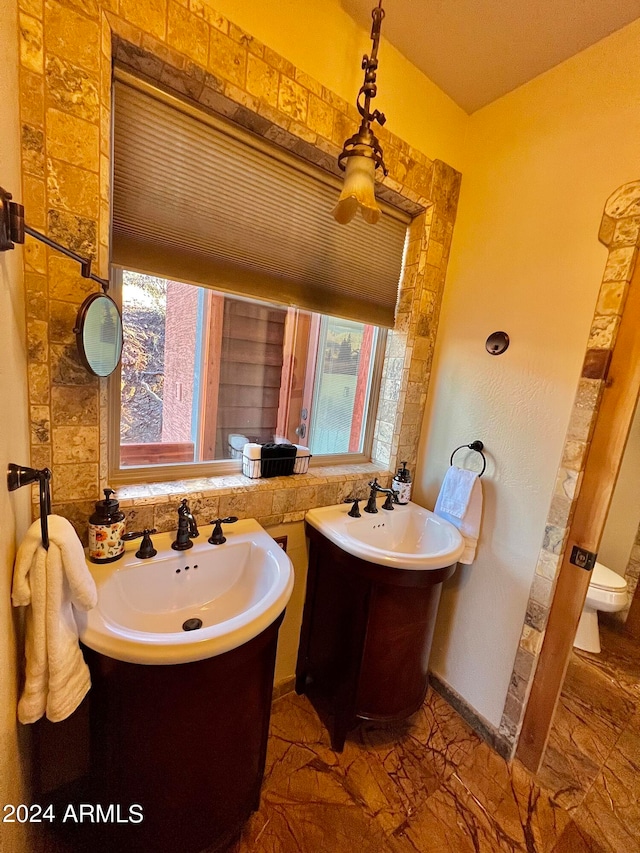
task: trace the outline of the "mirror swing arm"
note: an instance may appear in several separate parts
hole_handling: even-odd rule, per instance
[[[108,294],[109,286],[108,280],[100,278],[91,271],[92,259],[83,257],[57,242],[27,225],[24,216],[24,206],[12,200],[12,194],[0,187],[0,252],[14,249],[16,244],[24,244],[26,235],[30,236],[70,258],[80,265],[82,277],[89,279],[99,284],[103,293],[92,293],[83,302],[79,309],[74,329],[79,355],[84,366],[92,375],[107,376],[118,366],[122,347],[122,324],[120,312],[116,304]],[[115,363],[108,373],[95,370],[88,360],[84,339],[84,328],[89,308],[97,300],[108,300],[108,306],[111,313],[115,310],[120,324],[119,347]]]

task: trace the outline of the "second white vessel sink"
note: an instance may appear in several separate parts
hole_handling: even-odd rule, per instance
[[[382,509],[383,497],[377,501],[378,513],[369,515],[361,506],[361,518],[349,517],[350,504],[342,504],[310,510],[305,517],[307,522],[335,544],[348,553],[375,564],[402,569],[421,570],[439,569],[456,563],[464,550],[464,542],[460,533],[453,525],[426,509],[412,502],[405,505],[395,505],[392,511]]]
[[[98,604],[92,611],[76,614],[82,642],[93,649],[115,659],[134,663],[171,664],[202,660],[234,649],[257,636],[282,613],[291,595],[294,576],[291,562],[286,554],[254,519],[248,519],[225,528],[226,542],[217,546],[207,543],[212,527],[203,527],[190,550],[178,552],[170,549],[176,533],[155,534],[152,542],[159,553],[151,559],[141,560],[133,556],[140,543],[128,543],[126,555],[120,561],[104,565],[88,564],[98,587]]]

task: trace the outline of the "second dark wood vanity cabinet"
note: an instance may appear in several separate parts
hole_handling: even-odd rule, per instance
[[[456,564],[433,570],[406,570],[377,565],[347,554],[307,523],[306,529],[310,542],[308,581],[296,675],[296,691],[307,695],[318,711],[328,721],[333,749],[342,751],[348,731],[361,719],[387,722],[404,720],[420,707],[425,698],[428,682],[428,664],[442,582],[453,574]]]

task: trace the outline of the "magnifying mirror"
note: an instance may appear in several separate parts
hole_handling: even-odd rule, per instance
[[[123,342],[123,335],[121,315],[115,302],[106,293],[94,293],[87,297],[79,309],[75,330],[77,346],[82,363],[89,372],[100,377],[107,377],[115,370],[120,361]]]

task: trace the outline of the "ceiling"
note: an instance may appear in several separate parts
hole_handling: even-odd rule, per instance
[[[408,59],[464,109],[470,113],[500,97],[640,17],[640,0],[484,0],[384,0],[385,17],[381,33]],[[360,24],[369,30],[371,24],[371,10],[377,0],[341,0],[343,7]]]

